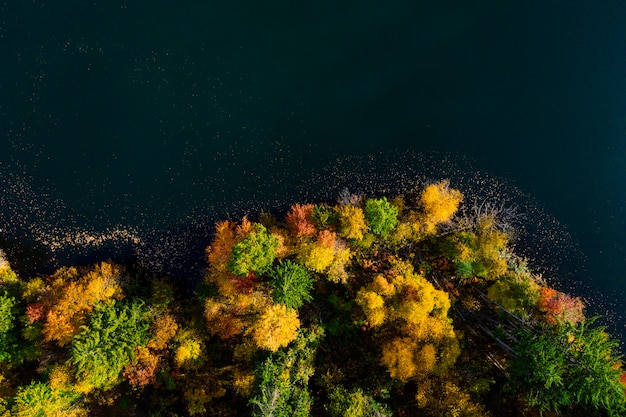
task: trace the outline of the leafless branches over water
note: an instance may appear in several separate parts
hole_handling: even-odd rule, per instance
[[[1,248],[0,250],[0,270],[1,270],[9,266],[9,264],[7,260],[6,261],[6,256],[3,250]]]
[[[510,236],[514,236],[517,227],[523,224],[526,215],[520,211],[517,204],[510,203],[506,200],[496,200],[484,199],[482,200],[474,200],[467,204],[462,204],[458,212],[452,220],[440,226],[440,234],[444,235],[464,230],[476,230],[482,222],[488,221],[498,230],[503,232]]]
[[[348,188],[343,188],[339,195],[337,200],[340,205],[351,205],[358,206],[362,203],[363,195],[351,193]]]

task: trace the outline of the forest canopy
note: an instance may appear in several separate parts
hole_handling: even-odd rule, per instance
[[[375,197],[342,193],[337,202],[296,202],[284,213],[253,213],[240,219],[218,221],[206,252],[204,281],[191,292],[174,277],[156,276],[131,263],[100,262],[89,266],[67,266],[47,275],[18,276],[0,250],[0,416],[74,416],[101,415],[198,416],[421,416],[448,417],[565,415],[616,417],[626,415],[626,375],[616,341],[592,318],[586,318],[581,298],[549,287],[514,250],[514,226],[496,212],[462,206],[468,197],[442,179],[405,195]]]

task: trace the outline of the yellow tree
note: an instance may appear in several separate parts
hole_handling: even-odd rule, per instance
[[[449,187],[449,180],[443,180],[437,183],[428,186],[421,192],[420,201],[423,212],[423,224],[424,232],[428,234],[434,233],[438,224],[443,223],[450,220],[463,200],[463,195],[460,191]]]
[[[77,281],[67,282],[67,279],[73,279],[78,272],[72,269],[64,270],[57,274],[50,288],[40,295],[42,304],[46,307],[47,313],[42,331],[45,341],[56,341],[61,347],[70,342],[75,335],[79,333],[87,315],[92,312],[95,304],[100,301],[104,301],[113,298],[119,299],[123,297],[122,290],[118,283],[119,278],[122,272],[120,268],[114,265],[104,262],[85,272]]]
[[[499,230],[495,227],[493,219],[487,218],[479,220],[477,231],[476,248],[476,258],[482,267],[482,271],[477,271],[477,275],[491,279],[499,277],[507,272],[507,264],[503,254],[506,250],[507,244],[509,238],[507,234]]]
[[[177,346],[174,351],[174,359],[175,363],[178,367],[193,368],[197,367],[202,360],[201,356],[203,352],[203,343],[199,336],[192,330],[188,329],[180,329],[175,338]]]
[[[411,339],[407,337],[402,338],[398,337],[389,342],[384,344],[382,348],[382,353],[381,362],[387,369],[391,377],[398,379],[404,383],[416,375],[417,369],[415,354],[415,342]]]
[[[319,232],[315,242],[302,242],[296,249],[298,261],[307,268],[315,272],[323,272],[327,270],[333,262],[335,255],[335,250],[334,250],[337,237],[335,233],[327,230],[324,230]]]
[[[327,276],[330,281],[338,283],[340,282],[344,284],[347,282],[348,274],[345,269],[350,262],[353,255],[349,247],[339,240],[335,246],[335,255],[333,260],[327,271]]]
[[[347,275],[345,268],[352,258],[352,253],[346,243],[335,234],[337,233],[327,230],[323,230],[318,233],[315,242],[301,242],[296,248],[296,257],[297,261],[308,269],[315,272],[325,273],[329,280],[336,282],[345,282]]]
[[[377,327],[383,324],[388,314],[392,314],[392,311],[386,312],[391,307],[386,307],[385,304],[395,293],[395,286],[388,281],[385,277],[379,274],[375,276],[371,283],[366,286],[361,288],[357,293],[355,301],[362,309],[366,317],[367,323],[370,327]]]
[[[287,309],[283,304],[274,304],[267,309],[260,317],[251,330],[252,337],[257,347],[275,352],[281,347],[286,346],[297,337],[297,333],[300,323],[297,313],[294,309]]]
[[[153,338],[148,342],[147,347],[153,350],[163,350],[168,348],[172,339],[176,334],[179,328],[179,325],[171,314],[163,314],[156,318],[150,329],[150,332]]]
[[[437,289],[423,277],[415,273],[410,263],[392,257],[391,264],[397,275],[387,280],[382,274],[376,276],[356,293],[356,303],[360,305],[371,328],[379,328],[379,334],[387,335],[381,346],[381,362],[387,369],[391,377],[405,382],[411,379],[422,379],[433,373],[447,369],[454,362],[459,352],[455,333],[448,315],[450,300],[447,293]]]
[[[355,302],[363,309],[363,311],[366,317],[367,323],[370,327],[376,327],[382,325],[385,320],[386,315],[384,305],[384,300],[382,296],[373,291],[363,288],[358,291]]]
[[[381,363],[386,366],[391,377],[399,380],[405,382],[414,377],[422,378],[426,376],[434,370],[437,360],[437,352],[435,346],[429,343],[421,344],[409,337],[399,337],[383,345]]]
[[[269,295],[261,291],[254,291],[247,294],[238,294],[234,297],[228,298],[222,297],[208,298],[205,302],[205,316],[207,328],[210,334],[217,335],[224,340],[230,339],[238,335],[245,333],[253,324],[260,312],[265,311],[271,303],[271,299]]]
[[[364,235],[369,229],[366,222],[363,210],[359,207],[349,204],[347,205],[341,206],[336,210],[338,210],[340,226],[339,227],[339,232],[342,237],[349,239],[362,239]]]

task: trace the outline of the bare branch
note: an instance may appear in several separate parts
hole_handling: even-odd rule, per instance
[[[343,206],[348,205],[352,205],[357,206],[361,205],[362,201],[364,197],[362,194],[354,194],[350,192],[348,188],[344,188],[340,193],[338,197],[338,203]]]

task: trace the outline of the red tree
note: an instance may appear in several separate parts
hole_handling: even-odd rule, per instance
[[[304,205],[294,204],[286,216],[286,221],[290,231],[297,236],[312,236],[317,232],[312,220],[312,213],[315,205],[309,204]]]
[[[584,320],[584,312],[583,314],[584,305],[582,301],[579,297],[573,297],[567,294],[555,290],[554,288],[541,288],[537,306],[546,313],[546,321],[553,324],[557,322],[557,318],[571,323],[576,324]]]

